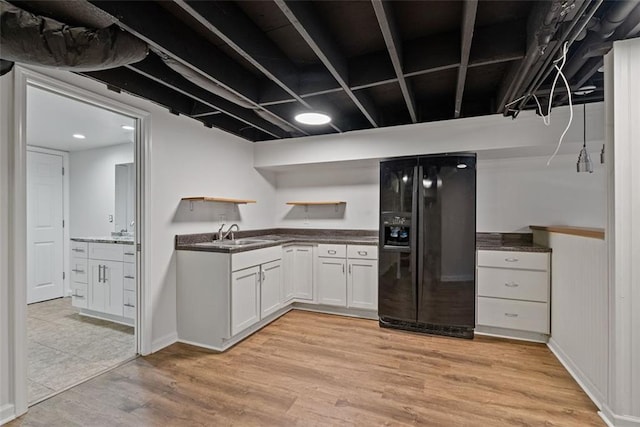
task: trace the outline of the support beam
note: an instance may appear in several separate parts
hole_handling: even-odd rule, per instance
[[[347,60],[332,40],[327,29],[319,22],[309,3],[297,1],[275,0],[275,2],[294,27],[311,48],[340,85],[345,92],[360,110],[373,127],[378,127],[377,118],[377,112],[371,100],[363,94],[352,91],[349,85]]]
[[[151,54],[144,60],[126,67],[174,90],[222,112],[244,123],[254,127],[276,138],[285,138],[290,137],[288,133],[279,127],[255,115],[253,111],[243,108],[227,100],[209,92],[185,78],[165,65],[160,58],[153,54]]]
[[[412,122],[416,123],[417,119],[414,95],[404,76],[402,64],[402,43],[398,33],[395,20],[390,2],[386,0],[372,0],[372,5],[378,21],[384,40],[399,84]]]
[[[454,117],[459,118],[461,114],[461,107],[465,84],[475,24],[476,15],[478,4],[478,0],[467,0],[463,2],[463,8],[461,34],[460,66],[459,66],[455,101],[454,112]]]
[[[89,0],[89,2],[115,19],[120,27],[143,40],[152,47],[164,53],[209,79],[273,117],[273,113],[262,107],[258,102],[258,91],[259,83],[256,77],[186,25],[176,17],[169,14],[161,6],[154,2],[139,2]],[[303,134],[308,134],[293,123],[286,123]],[[276,118],[286,121],[283,117]]]

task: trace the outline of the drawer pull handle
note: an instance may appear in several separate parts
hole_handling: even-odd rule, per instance
[[[125,307],[129,307],[134,308],[135,306],[136,305],[128,304],[124,304]]]
[[[357,253],[361,256],[365,256],[369,253],[366,251],[358,251]]]
[[[77,252],[79,252],[84,253],[85,251],[84,249],[80,248],[72,248],[72,251]]]
[[[124,255],[128,255],[132,256],[136,254],[135,253],[127,252],[125,252]]]
[[[85,299],[85,296],[80,295],[76,294],[73,294],[70,296],[81,299]]]
[[[336,250],[328,250],[327,252],[329,253],[327,254],[334,255],[336,254]]]
[[[505,258],[505,261],[508,262],[517,262],[520,260],[517,258]]]
[[[504,313],[506,317],[514,318],[518,317],[518,314],[514,313]]]
[[[84,270],[76,269],[72,269],[72,273],[73,272],[81,274],[84,274],[85,272]]]
[[[519,284],[517,283],[511,282],[513,283],[505,283],[505,286],[512,288],[519,287]]]
[[[124,278],[129,279],[135,279],[135,278],[134,276],[126,275],[125,274]]]

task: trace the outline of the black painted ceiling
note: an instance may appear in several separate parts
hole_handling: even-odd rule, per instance
[[[573,90],[592,83],[597,90],[573,101],[590,102],[603,100],[602,55],[610,49],[612,41],[636,36],[640,30],[640,2],[591,0],[501,1],[299,1],[277,0],[245,1],[175,1],[10,1],[18,7],[74,25],[97,26],[115,24],[145,41],[152,49],[146,60],[125,67],[81,73],[107,84],[111,89],[125,91],[165,106],[175,113],[184,115],[252,141],[260,141],[501,113],[515,117],[523,109],[535,108],[534,92],[546,107],[553,78],[553,60],[559,58],[565,40],[570,46],[564,71]],[[312,127],[295,123],[294,114],[307,110],[321,110],[333,116],[331,125]],[[177,61],[201,78],[176,72],[161,59],[162,55]],[[559,80],[553,106],[567,103],[566,91]],[[240,104],[228,99],[226,92],[240,100]]]

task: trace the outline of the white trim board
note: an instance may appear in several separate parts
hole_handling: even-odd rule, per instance
[[[6,404],[1,407],[0,408],[0,425],[6,424],[16,418],[14,405],[12,404]]]

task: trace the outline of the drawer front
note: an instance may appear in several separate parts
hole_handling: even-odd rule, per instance
[[[346,245],[328,244],[319,244],[317,250],[317,256],[322,257],[346,258]]]
[[[548,275],[547,271],[518,270],[484,267],[478,267],[478,296],[485,296],[543,302],[547,302],[549,297]]]
[[[87,308],[88,300],[88,295],[87,291],[89,286],[85,283],[71,282],[72,300],[72,306],[80,308]]]
[[[102,260],[119,261],[123,261],[123,245],[119,244],[99,243],[89,243],[89,258],[93,259]]]
[[[71,258],[71,281],[74,282],[84,283],[88,283],[88,260],[80,258]]]
[[[277,260],[282,258],[282,246],[273,246],[275,247],[270,247],[231,254],[231,263],[232,271],[236,271]]]
[[[370,245],[347,245],[347,257],[350,259],[367,259],[378,260],[378,247]]]
[[[124,262],[131,263],[135,263],[136,261],[135,245],[130,245],[126,244],[128,245],[122,245],[123,247],[123,258]]]
[[[549,334],[549,321],[548,306],[546,303],[510,300],[485,297],[478,297],[478,324],[483,325]]]
[[[549,267],[549,253],[539,253],[508,251],[498,251],[478,250],[478,266],[489,267],[496,267],[514,269],[527,269],[548,271]]]
[[[130,290],[135,290],[136,278],[136,265],[129,263],[123,263],[123,270],[124,288]]]
[[[134,319],[135,317],[136,309],[135,311],[136,301],[136,295],[134,291],[125,290],[123,294],[123,317]]]
[[[77,258],[87,258],[88,250],[88,242],[83,242],[71,241],[71,251],[72,257]]]

